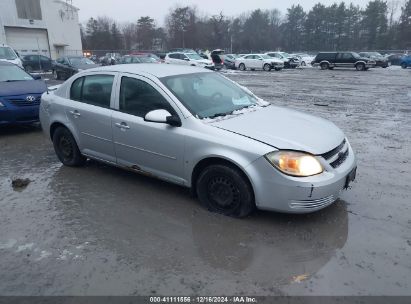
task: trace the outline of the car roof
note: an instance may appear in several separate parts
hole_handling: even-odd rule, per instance
[[[191,66],[179,65],[157,64],[130,64],[128,65],[116,65],[94,68],[85,71],[90,72],[118,72],[134,74],[142,75],[146,74],[151,75],[157,78],[161,78],[171,76],[196,73],[213,73],[213,72],[204,68]]]

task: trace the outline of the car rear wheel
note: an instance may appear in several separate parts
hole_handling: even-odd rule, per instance
[[[406,63],[402,63],[401,66],[404,70],[405,69],[407,68],[407,64]]]
[[[303,61],[301,64],[304,68],[306,65],[307,64]]]
[[[230,166],[217,164],[207,167],[200,175],[196,184],[197,194],[201,203],[210,211],[228,216],[237,217],[244,217],[250,214],[255,208],[254,196],[252,188],[248,180],[240,170]]]
[[[321,70],[325,70],[329,69],[329,64],[324,62],[323,64],[322,62],[320,66]]]
[[[364,64],[363,63],[359,63],[355,66],[357,71],[365,71],[366,69]]]
[[[241,71],[245,71],[246,69],[246,68],[245,64],[241,63],[239,66],[239,68]]]
[[[263,68],[265,72],[266,71],[268,72],[271,71],[272,68],[270,64],[264,64]]]
[[[59,159],[65,166],[76,167],[84,165],[86,161],[86,157],[83,156],[80,152],[76,142],[72,134],[67,128],[63,127],[58,127],[55,131],[53,135],[53,145],[56,153]]]
[[[275,71],[281,71],[283,69],[281,68],[275,68]]]

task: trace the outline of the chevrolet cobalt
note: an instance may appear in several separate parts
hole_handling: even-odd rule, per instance
[[[65,166],[81,166],[89,158],[165,180],[182,186],[189,187],[203,205],[211,211],[234,217],[243,217],[251,213],[255,208],[290,213],[305,213],[319,210],[335,202],[343,189],[347,189],[356,176],[356,160],[348,139],[340,129],[327,120],[285,108],[275,106],[260,99],[247,89],[219,74],[205,69],[188,66],[140,64],[103,67],[80,72],[68,80],[55,91],[43,94],[40,113],[41,124],[48,137],[52,140],[56,154]]]

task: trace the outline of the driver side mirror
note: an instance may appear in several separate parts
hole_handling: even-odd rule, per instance
[[[41,75],[36,74],[34,75],[30,74],[33,78],[35,80],[41,80],[42,79]]]
[[[158,123],[167,124],[174,127],[181,127],[182,125],[181,121],[179,117],[175,115],[175,116],[171,115],[167,110],[159,109],[161,110],[154,110],[147,113],[144,119],[145,121],[150,122]]]

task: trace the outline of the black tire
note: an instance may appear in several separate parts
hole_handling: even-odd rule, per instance
[[[321,63],[320,66],[321,70],[325,70],[329,69],[329,64],[325,62]]]
[[[281,71],[283,69],[281,68],[275,68],[275,71]]]
[[[332,70],[334,69],[334,67],[330,67],[327,69]]]
[[[84,165],[87,159],[87,158],[83,156],[80,152],[76,142],[70,131],[64,127],[58,127],[55,131],[53,135],[53,143],[54,149],[59,159],[65,166],[74,167],[78,167]]]
[[[250,214],[255,208],[254,194],[250,183],[241,171],[233,167],[225,165],[211,165],[203,170],[198,179],[196,184],[197,194],[200,201],[209,211],[222,214],[228,216],[241,218]]]
[[[357,71],[365,71],[366,69],[365,64],[361,63],[357,63],[355,67]]]
[[[271,65],[266,63],[265,65],[264,63],[263,70],[268,72],[271,71],[272,68]]]
[[[402,63],[401,66],[401,68],[406,69],[407,68],[407,64],[406,63]]]
[[[245,71],[246,69],[246,67],[244,63],[241,63],[239,66],[239,70],[241,71]]]

